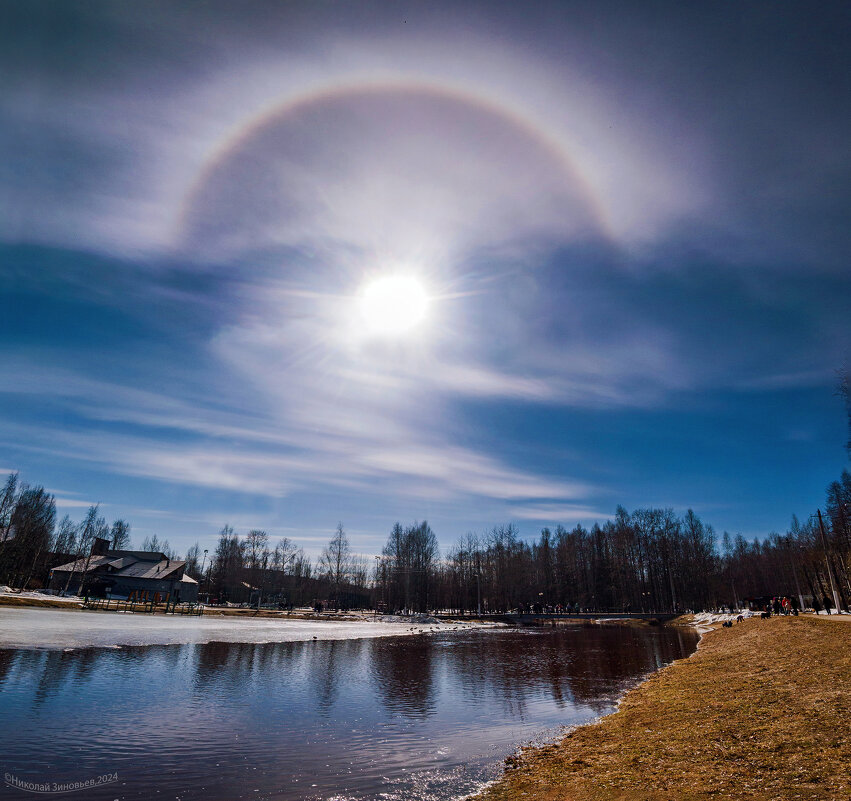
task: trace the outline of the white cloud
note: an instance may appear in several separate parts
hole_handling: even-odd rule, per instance
[[[175,243],[176,226],[198,177],[227,143],[263,114],[297,98],[314,96],[345,85],[437,86],[491,107],[529,132],[526,144],[457,127],[453,138],[430,143],[428,124],[415,131],[369,129],[342,162],[318,161],[287,170],[285,183],[270,164],[258,183],[272,182],[318,212],[286,231],[291,214],[259,229],[276,241],[337,239],[386,249],[445,254],[462,240],[515,241],[519,232],[570,234],[582,230],[583,203],[571,199],[577,187],[590,196],[609,233],[621,241],[644,240],[702,206],[706,174],[694,175],[701,161],[682,126],[668,134],[638,108],[629,108],[619,90],[589,77],[589,71],[567,60],[557,65],[533,51],[479,34],[472,28],[398,40],[372,31],[333,33],[302,20],[300,47],[270,48],[235,35],[227,26],[203,26],[209,37],[193,51],[196,69],[184,71],[185,54],[176,50],[197,33],[188,18],[166,14],[133,29],[135,37],[151,37],[166,59],[121,60],[126,80],[64,84],[57,75],[42,75],[37,61],[23,81],[7,86],[0,109],[17,123],[9,131],[40,131],[40,136],[9,142],[24,152],[23,164],[45,162],[55,140],[71,151],[64,167],[81,171],[62,182],[49,171],[10,173],[3,187],[14,200],[0,230],[8,239],[44,242],[122,254],[168,252]],[[230,200],[234,211],[244,204],[262,211],[262,198],[242,187]],[[252,244],[247,231],[228,230],[228,243]],[[319,126],[308,137],[317,148],[332,146]],[[573,188],[561,182],[562,161],[575,180]],[[412,160],[409,143],[418,146]]]
[[[611,514],[589,507],[580,505],[552,503],[554,504],[527,504],[511,506],[508,514],[517,519],[535,521],[550,524],[590,523],[610,518]]]
[[[63,509],[66,508],[70,509],[85,508],[87,509],[96,504],[83,500],[58,496],[54,495],[54,498],[57,508]],[[108,506],[109,504],[100,503],[99,506]]]

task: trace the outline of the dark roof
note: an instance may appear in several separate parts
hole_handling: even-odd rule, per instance
[[[53,568],[54,571],[81,573],[85,571],[87,560],[89,574],[95,571],[106,573],[112,576],[121,576],[152,579],[179,578],[173,574],[183,571],[186,561],[170,559],[160,552],[126,551],[107,551],[105,555],[92,555],[90,559],[82,558]]]
[[[90,558],[84,557],[68,563],[52,568],[55,570],[70,572],[83,572],[86,568],[86,564],[88,560],[89,572],[98,567],[100,567],[113,561],[111,557],[104,555],[95,555]]]
[[[119,569],[116,574],[122,576],[130,576],[144,578],[154,578],[158,579],[165,578],[181,570],[184,566],[186,562],[166,559],[156,562],[139,560]]]

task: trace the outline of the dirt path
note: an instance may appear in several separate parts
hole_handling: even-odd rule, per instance
[[[851,629],[844,620],[806,616],[748,620],[729,629],[719,628],[704,637],[697,654],[660,671],[626,697],[618,712],[595,725],[578,728],[556,745],[526,751],[509,767],[503,779],[480,795],[480,801],[645,801],[704,799],[840,799],[851,800]]]

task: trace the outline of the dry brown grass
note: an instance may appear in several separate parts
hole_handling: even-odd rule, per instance
[[[17,597],[13,595],[5,595],[0,595],[0,606],[21,607],[43,607],[67,610],[82,610],[81,604],[77,603],[48,598]]]
[[[705,636],[697,653],[664,669],[627,695],[618,712],[596,724],[575,729],[553,746],[527,750],[509,764],[504,778],[483,793],[479,801],[638,801],[734,799],[791,801],[795,799],[851,799],[851,622],[803,617],[750,619],[729,629],[720,628]]]

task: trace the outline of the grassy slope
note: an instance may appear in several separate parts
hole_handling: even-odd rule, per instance
[[[556,745],[526,751],[510,765],[503,779],[483,793],[481,801],[619,801],[675,799],[851,799],[851,623],[802,616],[797,618],[750,619],[730,629],[719,629],[705,636],[696,655],[667,667],[627,695],[619,711],[594,725],[577,728]]]

